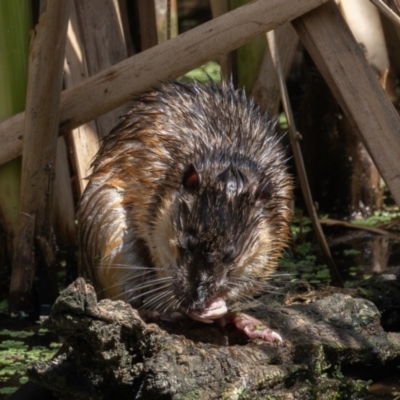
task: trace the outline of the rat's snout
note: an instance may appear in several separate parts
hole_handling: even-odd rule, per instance
[[[225,299],[226,295],[226,291],[211,278],[205,274],[197,279],[197,284],[192,289],[192,299],[188,314],[192,318],[199,321],[210,323],[214,320],[223,317],[228,311]]]
[[[214,299],[219,298],[224,298],[225,291],[221,289],[221,285],[217,284],[215,277],[215,272],[212,270],[211,272],[207,271],[201,271],[200,268],[191,276],[193,276],[190,293],[189,308],[192,310],[204,310],[208,308],[213,303]]]

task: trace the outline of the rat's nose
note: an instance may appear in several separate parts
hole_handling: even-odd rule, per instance
[[[200,284],[197,289],[197,299],[200,304],[205,305],[207,298],[207,291],[204,284]]]

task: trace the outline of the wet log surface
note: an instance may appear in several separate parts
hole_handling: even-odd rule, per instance
[[[184,320],[177,323],[145,324],[134,309],[122,301],[103,300],[98,303],[92,286],[79,279],[62,293],[45,323],[46,327],[66,339],[62,349],[52,361],[34,363],[29,368],[30,379],[41,386],[50,388],[59,399],[215,399],[265,398],[271,394],[272,398],[295,399],[328,398],[327,395],[337,393],[344,398],[350,395],[360,396],[366,389],[368,383],[344,377],[338,368],[368,364],[381,365],[400,356],[400,334],[384,332],[380,324],[380,313],[371,301],[349,295],[343,288],[340,293],[325,292],[320,300],[308,303],[305,295],[286,297],[294,304],[285,306],[278,303],[264,304],[267,300],[261,298],[246,306],[246,312],[264,321],[283,336],[284,344],[278,345],[257,340],[249,342],[231,327],[225,328]]]

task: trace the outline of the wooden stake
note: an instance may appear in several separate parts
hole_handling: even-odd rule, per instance
[[[297,17],[326,2],[328,0],[305,0],[293,2],[293,0],[254,0],[246,5],[199,26],[166,42],[130,58],[93,76],[81,84],[62,93],[60,109],[60,124],[63,131],[72,129],[129,101],[134,93],[138,93],[149,89],[159,81],[173,79],[202,64],[234,49],[261,34]],[[0,164],[5,162],[21,154],[23,129],[23,112],[0,124],[0,134],[2,138],[2,145],[0,149]]]
[[[62,87],[62,73],[66,36],[67,24],[72,0],[47,1],[45,11],[40,17],[38,24],[35,28],[34,37],[31,43],[29,58],[29,68],[25,120],[25,127],[21,187],[21,209],[19,217],[17,232],[10,291],[10,307],[11,311],[29,308],[30,304],[25,303],[30,295],[35,268],[33,258],[26,256],[32,252],[34,237],[44,238],[51,246],[53,242],[51,235],[51,218],[53,183],[55,172],[56,145],[58,133],[60,92]],[[36,222],[33,230],[31,220]]]

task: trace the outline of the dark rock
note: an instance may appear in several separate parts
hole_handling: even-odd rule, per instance
[[[145,324],[130,305],[120,301],[103,300],[97,303],[93,288],[79,279],[62,292],[44,326],[66,339],[61,352],[51,361],[33,363],[29,369],[30,380],[51,390],[61,399],[214,399],[266,398],[269,394],[278,399],[302,399],[329,398],[329,393],[337,394],[338,398],[355,395],[361,398],[367,387],[367,383],[343,377],[339,368],[368,364],[379,365],[400,356],[400,335],[385,333],[380,324],[380,315],[374,304],[367,300],[338,293],[308,304],[262,306],[260,301],[249,304],[250,313],[278,331],[284,338],[283,346],[257,340],[249,342],[232,330],[185,320],[179,324]],[[161,327],[168,326],[168,332]]]

